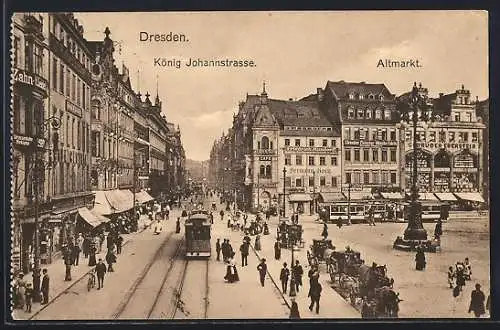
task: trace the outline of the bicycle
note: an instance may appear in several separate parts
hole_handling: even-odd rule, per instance
[[[95,287],[96,282],[96,278],[94,270],[89,273],[89,276],[87,286],[88,291]]]

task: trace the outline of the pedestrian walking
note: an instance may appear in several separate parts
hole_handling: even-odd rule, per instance
[[[106,261],[108,265],[108,267],[107,271],[110,272],[114,272],[113,265],[116,261],[116,257],[114,254],[112,249],[109,249],[106,255]]]
[[[298,260],[296,260],[296,264],[292,267],[292,275],[294,278],[296,292],[299,292],[299,287],[302,286],[302,283],[303,269]]]
[[[24,274],[20,273],[17,280],[16,284],[17,290],[17,302],[18,308],[23,309],[24,309],[25,305],[25,297],[26,287],[26,283],[24,279]]]
[[[224,216],[224,212],[222,209],[219,214],[220,214],[220,220],[223,221]]]
[[[290,274],[290,270],[287,267],[287,262],[283,263],[283,267],[281,270],[280,275],[280,279],[282,286],[282,292],[284,293],[288,292],[287,291],[288,282]]]
[[[324,222],[323,226],[323,230],[321,236],[326,240],[328,236],[328,227],[326,222]]]
[[[71,275],[71,271],[72,259],[72,255],[68,246],[65,246],[63,249],[63,255],[65,267],[65,281],[70,281],[72,280]]]
[[[279,241],[277,240],[274,245],[274,255],[276,260],[280,260],[281,256],[281,247]]]
[[[244,240],[243,242],[240,246],[241,257],[242,263],[242,267],[247,266],[248,264],[249,247],[247,243]]]
[[[89,259],[88,266],[95,266],[96,264],[96,260],[97,246],[95,242],[96,241],[91,241],[89,247]]]
[[[254,247],[256,251],[260,251],[261,250],[261,246],[260,235],[257,235],[255,239],[255,242]]]
[[[267,259],[263,258],[257,267],[257,269],[259,273],[260,282],[262,287],[264,287],[265,277],[267,273],[267,267],[266,260]]]
[[[33,289],[31,283],[27,283],[25,293],[26,312],[31,313],[32,302],[33,294]]]
[[[180,223],[180,217],[178,217],[176,221],[176,228],[175,232],[177,233],[180,233],[181,228]]]
[[[340,229],[342,226],[342,218],[339,216],[337,220],[337,227]]]
[[[485,307],[484,303],[485,301],[485,297],[484,293],[480,290],[481,286],[478,282],[475,286],[475,290],[471,292],[471,300],[468,312],[474,312],[475,317],[478,318],[483,315],[485,314]]]
[[[95,268],[96,276],[97,274],[98,284],[98,289],[99,291],[102,287],[103,289],[104,278],[106,271],[106,266],[103,262],[101,258],[99,258],[99,260]]]
[[[439,241],[441,236],[442,236],[442,222],[439,218],[435,226],[434,235],[435,239]]]
[[[79,258],[81,250],[81,248],[77,241],[73,246],[72,244],[72,253],[73,265],[78,266],[79,262]]]
[[[42,297],[42,301],[41,304],[47,304],[49,299],[49,294],[50,278],[48,274],[48,270],[46,268],[42,270],[43,276],[41,286]]]
[[[466,257],[464,263],[463,262],[464,270],[464,276],[466,280],[471,280],[472,270],[472,266],[470,262],[468,257]]]
[[[426,261],[425,254],[422,247],[418,247],[417,250],[415,258],[416,266],[416,270],[425,270],[426,265]]]
[[[216,242],[216,255],[217,253],[216,260],[219,261],[220,261],[221,245],[219,237]]]
[[[308,297],[310,297],[311,302],[309,306],[309,310],[312,311],[314,306],[315,304],[316,306],[316,314],[319,314],[320,303],[320,299],[322,290],[322,286],[319,282],[317,283],[315,282],[310,288],[308,295]]]
[[[76,244],[78,248],[77,257],[76,255],[75,262],[76,262],[75,265],[77,265],[79,264],[79,260],[80,252],[84,251],[83,250],[83,245],[85,240],[83,237],[82,233],[79,233],[77,238],[76,240]]]
[[[314,265],[311,266],[311,268],[308,273],[309,281],[310,286],[311,286],[315,283],[319,282],[319,271],[318,266],[314,264]]]
[[[88,258],[89,256],[89,251],[90,245],[89,234],[85,235],[82,248],[83,253],[85,258]]]
[[[223,261],[226,262],[227,260],[228,255],[227,250],[227,239],[224,239],[222,244],[221,245],[221,250],[223,258]]]
[[[297,302],[294,300],[291,305],[290,314],[289,318],[292,319],[300,319],[300,315]]]
[[[452,266],[450,266],[448,270],[447,276],[447,280],[450,288],[453,288],[454,278],[455,278],[455,274],[454,270]]]
[[[123,240],[123,238],[119,233],[118,236],[116,239],[116,250],[117,254],[121,254],[122,250]]]
[[[465,268],[462,262],[457,262],[456,267],[456,286],[460,292],[461,290],[462,292],[463,285],[464,287],[466,283],[465,280],[465,273],[464,275]]]

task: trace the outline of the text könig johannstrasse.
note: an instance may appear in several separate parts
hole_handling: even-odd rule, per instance
[[[154,67],[169,67],[178,69],[182,66],[189,68],[217,67],[228,68],[240,68],[255,67],[256,65],[254,61],[249,59],[227,58],[206,59],[196,58],[189,58],[184,60],[176,59],[170,59],[164,58],[158,57],[160,58],[154,58]]]

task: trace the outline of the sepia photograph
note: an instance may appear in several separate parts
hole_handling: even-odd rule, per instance
[[[289,320],[490,319],[490,228],[488,12],[476,10],[369,10],[364,11],[16,12],[10,18],[10,181],[10,315],[14,321],[23,321],[224,320]]]

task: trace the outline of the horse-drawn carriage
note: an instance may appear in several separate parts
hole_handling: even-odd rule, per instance
[[[289,248],[295,246],[303,247],[304,243],[302,236],[303,230],[301,225],[289,223],[286,221],[282,221],[278,227],[277,232],[276,238],[280,243],[281,248]]]
[[[361,257],[360,252],[352,250],[348,247],[342,251],[337,251],[330,240],[313,240],[311,247],[311,251],[307,252],[308,261],[310,265],[318,265],[324,263],[331,280],[335,289],[356,308],[366,311],[364,317],[378,318],[391,317],[397,317],[400,299],[393,289],[394,280],[387,276],[387,265],[379,266],[374,263],[370,266],[366,265]]]

